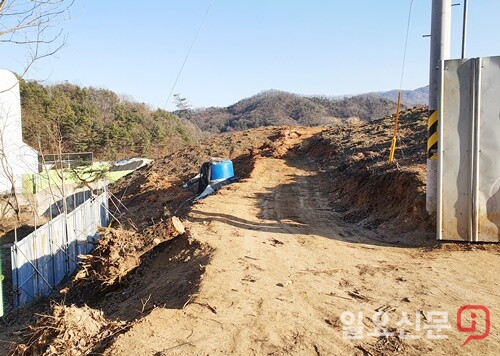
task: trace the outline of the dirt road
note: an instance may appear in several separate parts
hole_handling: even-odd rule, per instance
[[[106,353],[116,355],[159,355],[270,354],[332,355],[349,354],[369,355],[384,354],[499,354],[500,292],[497,285],[500,261],[499,249],[490,247],[401,247],[385,244],[383,237],[343,221],[340,215],[331,208],[326,177],[311,168],[306,159],[282,159],[264,157],[257,159],[252,173],[248,179],[224,188],[220,192],[197,203],[189,213],[186,223],[197,243],[214,248],[198,290],[183,306],[156,308],[124,334],[120,335]],[[473,340],[462,346],[469,333],[457,332],[456,313],[460,306],[477,303],[487,306],[491,313],[491,333],[484,340]],[[367,335],[376,332],[372,317],[376,311],[387,313],[389,332],[395,332],[397,336],[387,338]],[[344,338],[349,315],[343,312],[353,313],[353,326],[357,325],[358,313],[363,313],[360,321],[362,336],[358,339]],[[149,265],[152,270],[168,263],[167,252],[158,254]],[[440,330],[432,329],[444,312],[448,313]],[[396,325],[406,312],[412,324]],[[477,335],[485,328],[478,311]],[[159,277],[155,288],[164,288],[169,282]],[[403,329],[416,339],[405,339],[397,335]],[[470,317],[463,324],[470,325]]]

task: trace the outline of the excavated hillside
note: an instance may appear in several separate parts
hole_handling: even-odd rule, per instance
[[[186,200],[193,196],[193,192],[182,189],[182,183],[195,175],[202,163],[212,157],[224,157],[233,159],[238,178],[248,178],[257,157],[269,155],[279,156],[283,140],[281,132],[288,131],[314,132],[294,145],[289,142],[284,143],[288,158],[306,159],[320,172],[328,175],[331,208],[342,212],[345,220],[372,229],[380,228],[397,233],[414,232],[399,242],[412,244],[413,235],[420,235],[420,244],[430,237],[434,228],[425,210],[425,172],[426,108],[410,109],[402,114],[399,130],[399,140],[395,164],[388,163],[389,149],[394,123],[392,116],[376,120],[366,124],[344,125],[320,128],[268,127],[216,136],[208,142],[179,151],[155,162],[147,171],[139,172],[122,182],[117,190],[116,195],[129,209],[123,213],[139,230],[166,216],[184,211],[190,205],[182,205]]]
[[[0,330],[4,354],[15,349],[18,354],[37,354],[176,355],[223,354],[280,355],[289,354],[322,355],[352,354],[367,355],[423,354],[499,354],[500,336],[494,328],[485,340],[474,340],[466,347],[462,346],[467,335],[456,330],[456,312],[463,305],[487,305],[494,316],[499,314],[496,267],[500,261],[499,245],[444,244],[433,240],[434,226],[425,211],[425,169],[426,108],[416,108],[401,115],[396,163],[389,164],[387,160],[394,119],[388,117],[365,124],[328,127],[268,127],[222,135],[174,153],[133,174],[114,187],[113,215],[117,220],[112,228],[103,229],[101,239],[93,254],[85,257],[82,270],[50,300],[60,303],[49,308],[47,300],[9,314]],[[197,173],[201,163],[214,156],[232,159],[239,181],[225,187],[207,198],[194,202],[195,191],[183,189],[182,184]],[[431,332],[428,328],[435,312],[447,315],[445,327]],[[387,315],[386,335],[377,332],[379,325],[373,315],[378,312]],[[178,229],[175,216],[180,217],[186,229]],[[351,322],[360,328],[361,334],[352,334]],[[398,323],[405,314],[409,319],[403,328]],[[346,321],[345,312],[352,313],[353,318]],[[44,314],[37,319],[32,313]]]

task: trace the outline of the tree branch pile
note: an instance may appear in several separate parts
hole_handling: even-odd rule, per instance
[[[92,254],[86,255],[80,255],[82,270],[81,268],[73,279],[76,284],[86,281],[98,282],[104,288],[118,281],[139,264],[139,251],[142,246],[142,242],[138,234],[126,230],[109,228],[101,231],[102,236],[97,242],[95,249]]]
[[[89,283],[97,283],[101,291],[116,283],[120,283],[121,279],[140,264],[140,257],[146,252],[157,245],[185,233],[184,227],[181,221],[176,217],[171,217],[165,221],[161,221],[153,225],[141,233],[132,232],[127,230],[121,229],[108,228],[101,230],[101,236],[92,254],[79,256],[82,260],[81,265],[82,269],[77,273],[74,279],[74,284]]]
[[[102,311],[90,308],[86,304],[82,307],[75,306],[55,305],[52,309],[51,315],[41,315],[34,325],[28,327],[23,337],[23,342],[16,345],[13,351],[14,355],[82,355],[96,352],[109,343],[114,336],[132,325],[122,321],[114,321],[106,319]],[[142,255],[160,243],[170,240],[185,233],[184,224],[176,217],[172,217],[157,223],[140,233],[130,231],[122,229],[107,228],[100,231],[101,235],[92,254],[80,256],[82,269],[78,272],[74,279],[74,284],[81,284],[75,291],[84,292],[89,296],[106,290],[106,288],[120,282],[126,275],[140,264]]]
[[[81,355],[88,354],[118,333],[129,327],[128,323],[121,321],[112,321],[105,318],[102,311],[96,310],[84,305],[83,307],[58,305],[54,305],[51,315],[44,315],[39,318],[34,325],[29,326],[27,332],[24,336],[25,342],[17,345],[13,352],[14,355]]]

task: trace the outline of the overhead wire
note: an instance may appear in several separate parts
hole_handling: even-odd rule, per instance
[[[393,138],[392,138],[389,158],[389,162],[392,163],[394,160],[394,156],[396,148],[397,142],[397,134],[399,122],[399,117],[401,101],[402,88],[404,76],[406,59],[410,27],[411,23],[411,19],[413,0],[410,0],[409,12],[407,21],[405,41],[403,59],[399,88],[398,93],[398,97],[396,111],[395,121]]]
[[[164,106],[164,110],[167,106],[171,98],[177,84],[184,68],[190,55],[196,41],[199,35],[207,17],[213,3],[213,0],[210,0],[207,9],[197,30],[189,48],[175,80],[170,91]]]

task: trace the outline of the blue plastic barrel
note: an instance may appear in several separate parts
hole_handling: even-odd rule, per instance
[[[233,164],[231,160],[222,160],[224,161],[215,162],[211,164],[210,178],[210,182],[216,182],[235,177],[234,176],[234,173]]]

